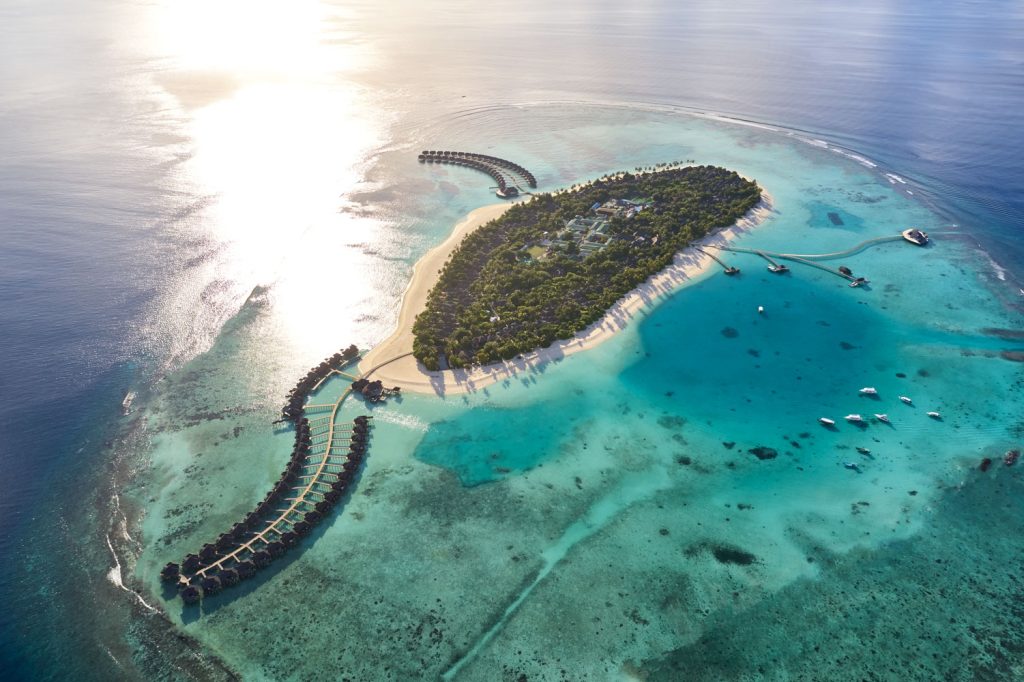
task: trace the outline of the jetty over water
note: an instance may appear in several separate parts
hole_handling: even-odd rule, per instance
[[[736,253],[745,253],[760,256],[769,262],[769,270],[776,273],[788,272],[789,268],[785,265],[777,262],[777,260],[786,260],[811,266],[833,274],[849,281],[851,287],[859,287],[868,283],[867,278],[854,276],[850,269],[842,266],[838,268],[832,268],[816,261],[831,260],[851,256],[871,247],[885,243],[903,241],[907,238],[902,234],[891,236],[884,236],[866,240],[846,250],[821,254],[799,254],[771,252],[760,249],[756,249],[710,244],[706,246],[725,251]],[[716,258],[719,263],[725,264]]]
[[[309,395],[330,378],[337,375],[356,381],[367,381],[346,373],[342,369],[360,358],[358,348],[351,346],[310,370],[289,393],[280,421],[294,423],[295,442],[290,460],[277,482],[260,503],[240,521],[195,553],[188,554],[180,563],[168,563],[161,571],[161,580],[176,586],[185,603],[192,603],[253,576],[298,543],[351,491],[367,450],[372,418],[366,415],[357,416],[350,422],[338,422],[338,414],[343,403],[354,391],[351,385],[335,401],[325,404],[306,404]],[[395,390],[386,389],[377,394],[364,396],[371,402],[378,402]]]
[[[492,177],[497,184],[497,196],[504,198],[511,198],[526,190],[521,186],[525,185],[532,189],[537,187],[535,176],[525,168],[511,161],[487,155],[468,152],[424,150],[418,156],[419,162],[449,164],[471,168],[482,172]]]

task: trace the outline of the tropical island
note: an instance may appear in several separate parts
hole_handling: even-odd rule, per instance
[[[531,201],[514,205],[501,215],[468,234],[451,253],[413,325],[412,355],[428,370],[472,367],[510,359],[575,335],[601,318],[620,298],[672,264],[676,254],[691,242],[738,221],[761,201],[761,188],[732,171],[715,166],[695,166],[638,174],[623,172],[563,192],[535,195]]]

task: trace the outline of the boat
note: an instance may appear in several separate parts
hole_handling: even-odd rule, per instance
[[[867,455],[871,453],[870,449],[869,449],[865,447],[859,446],[857,447],[856,448],[857,452],[861,454]]]
[[[926,415],[934,419],[941,419],[941,415],[939,412],[935,411],[929,411]]]
[[[843,466],[847,469],[856,471],[860,474],[860,468],[858,464],[851,462],[843,462]]]
[[[863,277],[858,277],[851,281],[848,286],[852,288],[855,288],[868,283],[870,281]]]
[[[877,413],[873,415],[877,420],[886,423],[891,423],[889,418],[888,418],[887,414],[883,413]]]
[[[839,266],[838,270],[843,274],[848,276],[852,276],[852,270],[846,266]]]
[[[133,391],[129,391],[125,396],[122,402],[122,409],[124,415],[128,415],[131,411],[131,406],[137,394]]]
[[[857,414],[849,414],[844,417],[847,421],[855,423],[861,423],[864,421],[861,415]]]
[[[929,239],[926,233],[914,227],[906,229],[902,233],[903,238],[909,242],[919,246],[925,246],[928,242]]]
[[[764,312],[764,307],[762,306],[758,306],[758,312],[759,314],[763,314]]]
[[[859,393],[863,395],[877,395],[877,390],[873,387],[865,387],[861,389],[860,388]]]
[[[835,425],[835,421],[829,418],[821,417],[818,421],[822,424],[828,426],[833,426]]]
[[[774,273],[779,273],[779,274],[788,272],[789,270],[788,266],[781,264],[773,264],[768,266],[768,270]]]
[[[1020,450],[1011,450],[1006,453],[1004,458],[1004,462],[1006,466],[1012,466],[1016,462],[1020,455]]]
[[[906,396],[899,396],[899,399],[906,404],[912,404],[912,399]]]

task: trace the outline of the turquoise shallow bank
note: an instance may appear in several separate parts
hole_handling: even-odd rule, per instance
[[[727,278],[715,270],[650,306],[641,320],[602,345],[465,396],[408,396],[373,409],[376,424],[367,467],[352,498],[294,554],[250,584],[188,608],[160,589],[156,570],[223,531],[263,496],[288,457],[290,434],[270,425],[289,379],[316,358],[267,359],[277,329],[268,320],[275,290],[257,290],[209,350],[170,375],[138,403],[142,466],[134,476],[127,497],[148,512],[141,518],[143,543],[135,570],[151,602],[234,670],[250,678],[531,679],[717,679],[764,674],[799,679],[940,678],[1015,672],[1019,617],[1005,611],[1020,589],[1006,563],[1017,552],[1022,485],[1015,468],[979,473],[977,464],[1023,442],[1021,365],[1001,355],[1020,346],[990,331],[1020,328],[1019,294],[987,258],[895,176],[820,142],[791,133],[641,109],[561,106],[493,110],[435,131],[451,148],[484,149],[534,169],[543,188],[557,188],[619,169],[685,158],[729,167],[757,180],[774,197],[774,216],[736,245],[792,253],[830,253],[916,225],[937,235],[924,250],[901,241],[881,244],[839,261],[872,281],[858,290],[832,274],[798,264],[788,276],[770,274],[756,255],[726,254],[743,274]],[[460,216],[492,198],[472,171],[423,167],[404,149],[382,155],[372,189],[359,198],[370,208],[404,189],[389,224],[419,237],[405,264],[443,237]],[[367,312],[361,344],[387,331],[402,287],[396,280],[389,302],[354,307]],[[892,423],[858,427],[842,422],[847,413],[888,413]],[[318,398],[337,394],[343,383],[335,379]],[[817,424],[822,415],[840,422],[834,431]],[[878,389],[877,399],[857,394],[864,385]]]

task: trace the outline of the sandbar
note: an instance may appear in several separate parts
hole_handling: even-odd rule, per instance
[[[735,224],[712,233],[677,254],[672,264],[626,294],[596,322],[569,339],[557,341],[549,347],[528,353],[511,360],[468,369],[428,371],[411,355],[413,344],[412,326],[417,315],[424,310],[428,294],[439,279],[439,272],[462,239],[469,233],[503,214],[513,203],[493,204],[474,210],[458,223],[452,233],[443,243],[427,252],[415,265],[411,281],[404,294],[395,332],[365,355],[358,367],[362,373],[372,372],[372,378],[379,379],[388,387],[397,386],[404,391],[441,395],[459,394],[476,391],[524,372],[533,371],[545,364],[594,347],[628,326],[639,316],[645,314],[686,284],[717,264],[698,248],[713,245],[726,245],[764,222],[775,208],[771,195],[762,190],[761,201]]]

